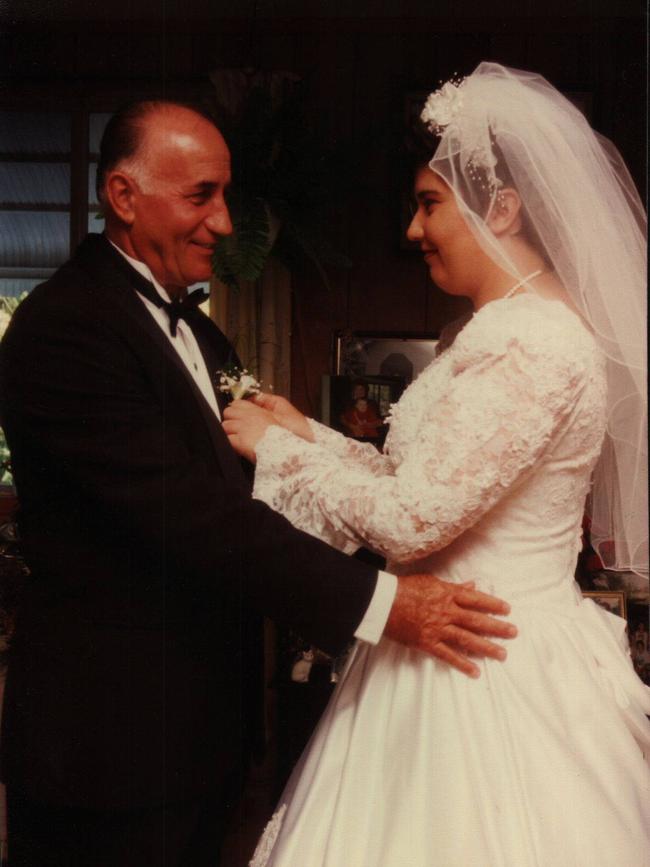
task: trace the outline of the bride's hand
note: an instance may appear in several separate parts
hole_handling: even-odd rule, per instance
[[[286,399],[277,395],[265,393],[260,393],[253,398],[253,402],[257,405],[272,413],[277,423],[289,430],[296,435],[310,442],[314,442],[314,437],[310,426],[305,416]]]
[[[235,400],[226,407],[223,416],[223,428],[236,452],[253,463],[256,461],[255,447],[264,435],[268,427],[279,422],[272,413],[249,400]]]

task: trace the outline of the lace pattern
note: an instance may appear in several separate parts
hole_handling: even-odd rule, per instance
[[[569,437],[562,472],[546,479],[545,505],[550,517],[587,492],[589,474],[602,442],[605,392],[603,365],[591,335],[563,304],[525,295],[485,305],[463,330],[450,350],[434,361],[406,391],[394,409],[384,455],[312,422],[316,443],[307,443],[280,427],[270,427],[257,449],[255,495],[283,514],[297,526],[349,553],[363,544],[399,563],[420,559],[448,545],[524,482],[535,468],[547,460],[563,437]]]
[[[275,812],[271,819],[267,824],[258,843],[252,858],[249,863],[249,867],[266,867],[282,825],[282,823],[287,807],[285,803]]]

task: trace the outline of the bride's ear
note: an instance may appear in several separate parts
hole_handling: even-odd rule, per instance
[[[521,200],[517,191],[512,188],[504,188],[499,190],[488,216],[487,221],[489,227],[495,236],[514,235],[518,234],[521,229],[522,222],[521,217]]]

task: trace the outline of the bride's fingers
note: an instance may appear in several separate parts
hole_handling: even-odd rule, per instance
[[[278,395],[273,395],[268,393],[260,392],[253,397],[250,401],[263,408],[272,411],[280,399]]]
[[[239,420],[244,421],[262,417],[267,419],[267,421],[276,423],[274,416],[262,407],[253,405],[249,400],[237,400],[228,405],[225,409],[223,415],[224,420]]]
[[[226,406],[224,411],[224,415],[240,415],[249,413],[264,412],[263,408],[259,406],[255,406],[250,400],[236,399]]]
[[[230,433],[228,436],[228,441],[236,453],[249,460],[252,464],[256,462],[256,455],[254,449],[247,447],[241,437],[236,433]]]

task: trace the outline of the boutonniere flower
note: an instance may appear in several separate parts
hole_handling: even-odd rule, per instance
[[[229,395],[233,400],[249,398],[261,392],[261,384],[246,368],[241,369],[233,365],[218,372],[219,382],[219,391]]]

